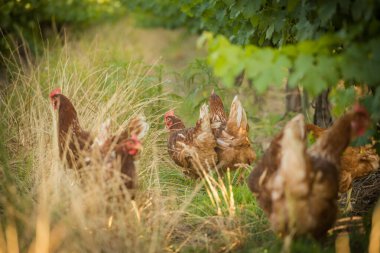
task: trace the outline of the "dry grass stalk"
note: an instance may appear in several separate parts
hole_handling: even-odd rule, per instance
[[[229,173],[227,186],[222,179],[207,175],[204,183],[197,184],[189,194],[179,199],[175,193],[168,193],[167,186],[159,177],[160,169],[171,166],[166,162],[167,156],[165,151],[163,131],[158,127],[162,122],[161,116],[167,109],[165,105],[172,102],[166,99],[166,94],[157,92],[164,83],[153,81],[150,73],[154,72],[154,66],[147,67],[133,62],[122,66],[110,66],[106,64],[108,54],[112,54],[109,49],[105,50],[74,43],[69,43],[57,52],[46,50],[44,57],[37,59],[35,63],[19,67],[13,74],[12,81],[5,94],[0,94],[0,105],[11,136],[5,143],[12,156],[10,166],[12,175],[23,174],[15,177],[15,185],[10,185],[21,191],[22,195],[17,192],[9,198],[12,202],[1,199],[1,204],[11,207],[6,213],[5,235],[0,234],[0,252],[18,252],[25,249],[29,252],[97,252],[101,251],[114,252],[127,251],[132,249],[136,252],[160,252],[174,245],[178,250],[188,247],[209,245],[210,251],[227,251],[240,246],[245,234],[235,214],[235,205]],[[125,129],[130,119],[143,112],[152,126],[143,142],[144,150],[140,155],[137,167],[140,184],[138,197],[135,202],[130,200],[128,191],[124,187],[120,173],[115,173],[106,180],[107,172],[101,159],[94,157],[92,164],[83,168],[80,172],[69,169],[59,158],[57,141],[56,116],[49,103],[48,92],[58,86],[62,88],[62,92],[70,98],[76,107],[81,124],[84,129],[94,132],[109,117],[112,123],[111,132],[116,133]],[[194,198],[201,190],[205,184],[211,202],[218,208],[216,212],[219,217],[199,217],[188,211]],[[19,202],[27,203],[16,210],[11,209]],[[195,224],[190,230],[186,223],[189,219]],[[205,231],[212,231],[212,236],[205,236]],[[16,224],[21,224],[23,229],[19,231]]]

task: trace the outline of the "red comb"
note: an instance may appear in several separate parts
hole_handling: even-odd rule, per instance
[[[169,111],[165,113],[164,117],[165,119],[170,116],[175,116],[174,111],[175,110],[169,110]]]
[[[59,94],[61,94],[61,88],[57,88],[53,90],[52,90],[49,96],[51,98],[56,95]]]

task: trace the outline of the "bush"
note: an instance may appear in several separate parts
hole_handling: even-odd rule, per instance
[[[3,36],[0,39],[0,48],[2,55],[8,56],[14,45],[19,47],[23,39],[27,45],[31,48],[32,52],[36,53],[40,47],[41,40],[49,30],[54,30],[59,31],[63,25],[81,26],[102,20],[118,17],[126,11],[119,0],[67,0],[11,0],[0,3],[0,30]]]

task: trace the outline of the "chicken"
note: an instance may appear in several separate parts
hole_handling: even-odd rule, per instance
[[[58,111],[58,135],[59,151],[61,159],[65,161],[70,168],[78,168],[82,167],[84,162],[82,158],[81,153],[87,150],[92,143],[92,138],[89,132],[86,131],[81,128],[77,114],[77,113],[73,105],[69,99],[61,93],[61,89],[57,88],[52,91],[49,96],[51,102],[54,109]]]
[[[174,115],[174,111],[173,110],[166,112],[164,118],[166,127],[169,131],[168,148],[168,152],[173,161],[182,168],[184,174],[190,177],[195,178],[203,177],[202,174],[215,167],[217,160],[217,155],[215,151],[216,145],[216,141],[211,129],[209,114],[207,105],[203,105],[200,110],[200,117],[195,126],[187,129],[181,119]]]
[[[379,161],[380,159],[372,145],[368,143],[368,145],[357,147],[347,147],[343,154],[341,158],[341,168],[339,178],[339,192],[344,193],[351,189],[352,185],[352,181],[356,178],[364,176],[375,170],[379,169]],[[327,130],[312,124],[306,124],[307,131],[312,133],[315,138],[319,138]]]
[[[298,115],[288,122],[283,129],[272,141],[269,147],[256,167],[251,173],[248,179],[248,186],[255,196],[271,222],[272,229],[282,236],[286,236],[296,232],[302,234],[308,232],[307,227],[296,222],[303,220],[310,222],[307,216],[311,210],[304,210],[311,204],[307,202],[311,195],[312,171],[311,163],[307,154],[307,150],[305,138],[305,128],[303,115]]]
[[[280,142],[282,141],[284,129],[272,140],[269,146],[266,150],[261,159],[256,166],[252,171],[249,176],[248,181],[248,185],[253,194],[258,201],[262,209],[268,214],[272,213],[272,208],[271,191],[270,187],[269,182],[277,171],[281,160],[281,148]]]
[[[250,189],[257,198],[260,205],[268,216],[273,230],[286,239],[305,234],[310,234],[317,238],[324,236],[326,232],[334,223],[337,213],[338,177],[340,166],[340,159],[343,152],[348,145],[352,137],[362,134],[367,126],[369,120],[368,113],[360,106],[338,119],[308,150],[306,142],[306,129],[303,115],[298,115],[287,123],[281,133],[276,136],[261,160],[249,176],[248,183]]]
[[[106,163],[106,167],[111,175],[116,171],[120,171],[120,172],[123,177],[124,184],[126,188],[130,191],[132,199],[133,199],[135,195],[134,191],[137,187],[137,175],[135,163],[136,156],[142,147],[140,142],[135,135],[128,138],[113,144],[108,141],[101,147],[101,158],[105,158]]]
[[[101,161],[105,162],[107,170],[112,174],[115,170],[119,170],[123,176],[125,187],[130,190],[132,198],[134,198],[134,191],[137,187],[137,176],[135,164],[136,157],[138,153],[142,148],[140,141],[146,134],[149,128],[148,124],[143,116],[140,115],[133,118],[129,123],[127,129],[121,132],[120,134],[111,136],[109,133],[110,124],[110,120],[108,120],[102,124],[92,146],[92,150],[95,152],[99,151]]]
[[[209,99],[211,126],[217,142],[217,146],[216,150],[218,157],[218,161],[217,168],[222,172],[226,171],[227,168],[236,169],[243,164],[251,165],[256,158],[256,155],[252,148],[248,135],[249,128],[246,114],[242,105],[237,96],[236,95],[231,105],[230,113],[228,119],[225,114],[223,103],[219,96],[212,92],[212,93]]]

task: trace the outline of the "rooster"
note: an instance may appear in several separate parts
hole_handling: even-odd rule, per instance
[[[115,170],[119,170],[124,177],[124,183],[127,189],[129,189],[133,199],[134,197],[134,191],[137,187],[137,176],[135,164],[136,157],[142,148],[140,140],[145,136],[149,128],[148,124],[143,116],[140,115],[133,118],[129,123],[127,129],[116,135],[111,136],[109,132],[110,124],[110,120],[108,120],[102,124],[97,136],[94,140],[94,144],[92,146],[93,153],[100,152],[100,159],[105,162],[107,170],[112,174]]]
[[[251,146],[251,143],[248,136],[249,127],[247,117],[243,106],[236,95],[231,105],[230,113],[228,119],[227,118],[224,109],[223,103],[220,97],[213,91],[209,99],[211,127],[217,142],[217,146],[216,150],[218,157],[218,161],[217,168],[222,172],[226,171],[227,168],[236,169],[243,164],[251,165],[256,158],[256,155]]]
[[[57,125],[58,129],[58,133],[59,151],[61,159],[65,161],[70,168],[79,168],[83,166],[83,161],[80,159],[81,157],[80,153],[84,151],[88,150],[93,140],[89,132],[82,129],[80,125],[76,110],[70,100],[65,96],[61,92],[61,88],[56,88],[49,95],[51,103],[54,109],[58,111],[58,120]]]
[[[186,128],[182,120],[175,115],[173,110],[166,112],[164,118],[166,127],[169,131],[168,148],[168,152],[173,161],[182,168],[185,175],[194,178],[202,177],[202,173],[214,167],[217,160],[217,155],[215,151],[216,145],[216,141],[212,132],[210,121],[209,113],[207,105],[203,105],[200,110],[200,117],[195,126],[196,127]]]
[[[356,107],[355,109],[338,119],[330,129],[323,135],[308,149],[306,142],[306,126],[302,115],[297,116],[287,123],[281,133],[274,138],[262,159],[251,173],[248,180],[249,187],[257,198],[260,204],[269,217],[273,230],[288,239],[299,235],[310,234],[317,238],[324,236],[326,232],[333,224],[336,218],[340,163],[341,156],[352,138],[362,134],[368,125],[369,119],[368,114],[364,108]]]
[[[341,158],[341,168],[339,176],[339,192],[344,193],[348,192],[347,201],[347,210],[351,209],[350,198],[352,188],[352,184],[353,180],[359,177],[365,176],[374,171],[379,169],[379,161],[380,159],[372,145],[370,144],[364,146],[354,147],[350,146],[346,148]],[[311,124],[307,124],[306,127],[308,132],[311,132],[315,138],[319,138],[325,133],[326,129]]]

